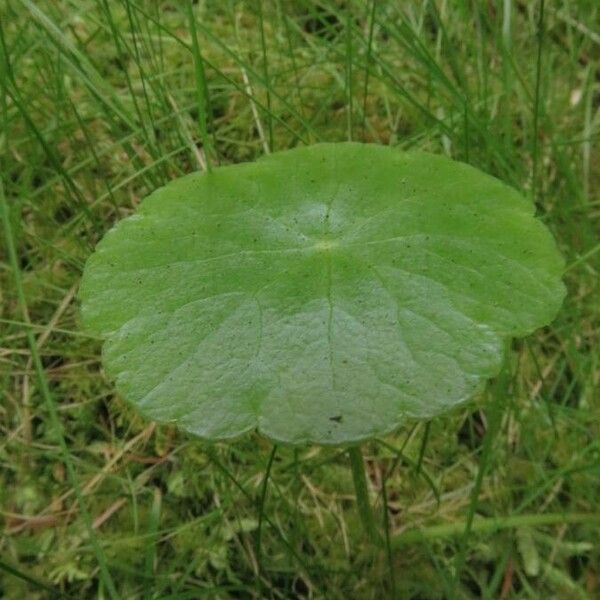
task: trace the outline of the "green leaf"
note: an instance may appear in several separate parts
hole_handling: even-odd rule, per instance
[[[470,398],[501,367],[503,339],[529,333],[554,319],[564,295],[563,262],[549,232],[533,215],[533,204],[505,184],[464,164],[424,153],[403,153],[388,147],[348,143],[319,145],[273,154],[258,161],[185,176],[154,192],[140,206],[136,214],[118,223],[102,240],[87,264],[80,292],[84,322],[89,329],[106,337],[103,360],[120,393],[151,419],[168,422],[209,440],[232,438],[255,428],[276,441],[295,443],[342,444],[390,433],[406,418],[430,418]]]

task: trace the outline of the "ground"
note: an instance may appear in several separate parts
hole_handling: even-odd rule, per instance
[[[0,202],[3,226],[0,238],[0,549],[0,597],[42,599],[60,593],[73,598],[600,598],[600,335],[600,156],[597,145],[600,129],[600,5],[593,0],[545,2],[273,0],[193,2],[198,46],[192,44],[187,1],[0,0]],[[112,223],[132,212],[143,197],[172,178],[211,165],[235,163],[301,144],[350,139],[447,154],[499,177],[534,200],[538,214],[554,234],[566,261],[567,298],[555,322],[511,347],[506,376],[467,405],[430,423],[408,422],[394,434],[363,446],[372,505],[392,539],[387,551],[368,541],[360,526],[347,451],[341,449],[272,447],[270,441],[253,434],[230,444],[210,445],[141,418],[117,396],[100,363],[101,342],[82,331],[76,294],[84,262]],[[203,95],[207,96],[207,140],[202,138]],[[270,478],[263,497],[263,481],[271,457]]]

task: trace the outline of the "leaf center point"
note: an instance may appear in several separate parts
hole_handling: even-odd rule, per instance
[[[322,251],[331,250],[338,246],[339,245],[338,241],[334,240],[320,240],[315,244],[314,249]]]

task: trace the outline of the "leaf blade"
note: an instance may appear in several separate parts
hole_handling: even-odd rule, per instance
[[[406,154],[386,147],[350,143],[324,144],[273,154],[254,163],[220,168],[211,173],[187,175],[150,195],[133,216],[121,222],[104,238],[87,264],[80,294],[85,325],[105,337],[104,362],[122,394],[152,419],[172,422],[206,439],[229,439],[255,428],[278,442],[335,444],[355,442],[393,431],[405,417],[430,418],[469,398],[501,367],[503,339],[526,334],[551,321],[560,306],[565,290],[560,278],[564,266],[550,233],[533,216],[533,205],[503,183],[466,165],[424,153]]]

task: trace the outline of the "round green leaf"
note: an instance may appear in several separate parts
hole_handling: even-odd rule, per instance
[[[254,428],[280,442],[334,444],[353,442],[393,431],[406,417],[430,418],[469,398],[501,368],[504,339],[529,333],[554,319],[565,292],[560,277],[564,265],[549,231],[533,216],[533,204],[505,184],[467,165],[424,153],[404,153],[388,147],[350,143],[317,145],[274,154],[256,162],[220,168],[211,173],[195,173],[170,183],[144,200],[135,214],[117,224],[103,239],[87,263],[80,292],[84,324],[106,338],[103,362],[123,396],[152,419],[172,423],[210,440],[232,438]]]

